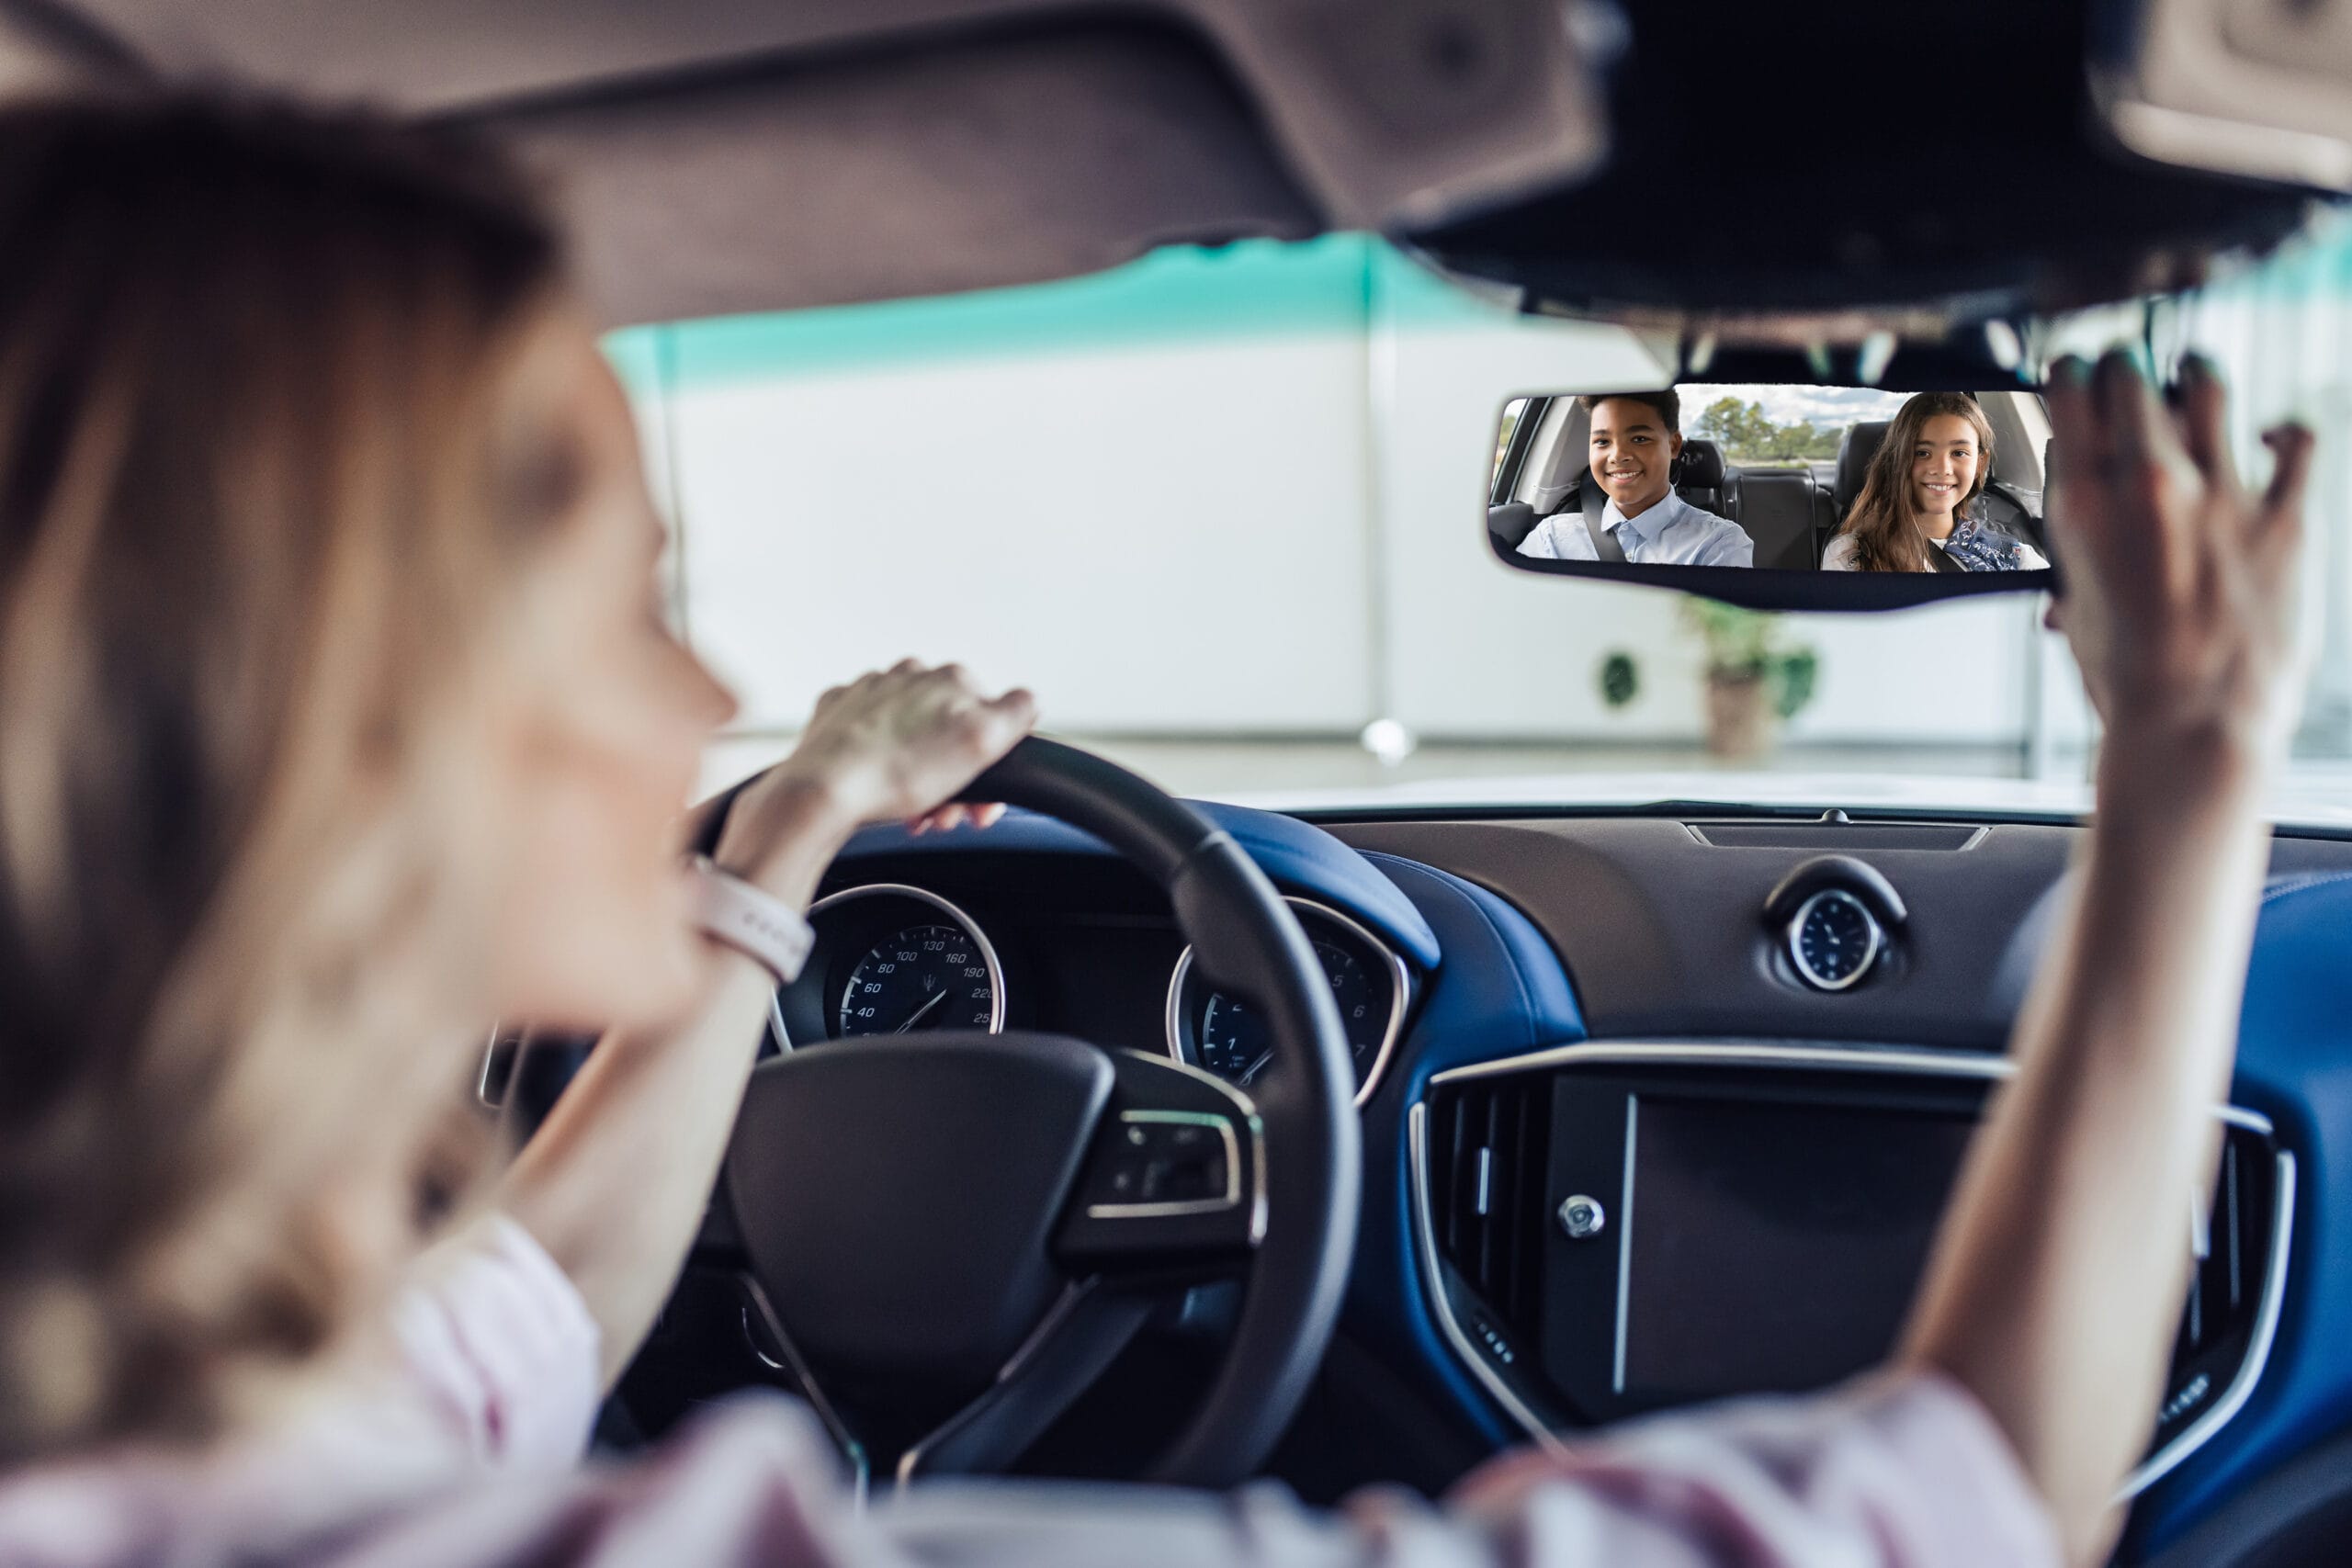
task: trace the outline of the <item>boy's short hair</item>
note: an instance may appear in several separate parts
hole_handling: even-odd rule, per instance
[[[1577,400],[1578,408],[1589,416],[1600,402],[1615,399],[1638,401],[1651,407],[1661,416],[1668,431],[1679,433],[1679,397],[1674,389],[1668,389],[1662,390],[1620,391],[1579,396]]]

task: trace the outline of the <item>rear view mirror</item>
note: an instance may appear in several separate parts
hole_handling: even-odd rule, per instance
[[[1490,549],[1515,570],[1655,582],[1761,608],[1883,608],[1970,593],[2046,589],[2051,579],[2043,505],[2051,427],[2034,389],[1905,393],[1855,386],[1687,383],[1671,389],[1564,390],[1511,399],[1503,408],[1492,454],[1486,517]]]

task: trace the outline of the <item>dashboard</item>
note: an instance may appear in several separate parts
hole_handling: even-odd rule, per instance
[[[1202,809],[1250,852],[1299,914],[1339,1005],[1354,1056],[1368,1179],[1340,1337],[1399,1382],[1412,1412],[1390,1435],[1442,1426],[1479,1451],[1724,1393],[1821,1387],[1876,1361],[1891,1344],[1969,1134],[2007,1067],[2004,1039],[2044,943],[2079,829],[2070,823],[1656,811],[1563,817],[1304,819],[1210,804]],[[2337,1061],[2352,980],[2352,842],[2280,835],[2256,954],[2217,1190],[2182,1225],[2196,1268],[2161,1421],[2133,1481],[2135,1549],[2154,1550],[2294,1450],[2352,1421],[2352,1359],[2321,1326],[2352,1322],[2352,1286],[2318,1260],[2352,1254],[2352,1224],[2329,1179],[2352,1153],[2352,1058]],[[832,866],[810,915],[818,942],[800,980],[776,994],[769,1050],[855,1050],[865,1038],[939,1029],[1045,1031],[1183,1060],[1250,1090],[1272,1069],[1249,1000],[1196,964],[1161,892],[1097,842],[1050,819],[1017,813],[989,831],[925,836],[870,829]]]
[[[1250,1001],[1206,976],[1188,943],[1163,958],[1178,936],[1173,926],[1119,901],[1075,894],[1072,902],[1050,912],[980,892],[966,896],[989,920],[939,892],[910,882],[860,882],[823,895],[808,911],[815,942],[800,976],[774,998],[768,1050],[948,1029],[1001,1032],[1009,1018],[1102,1042],[1140,1043],[1149,1034],[1146,982],[1160,968],[1158,1046],[1170,1056],[1247,1089],[1271,1066],[1272,1040]],[[1417,981],[1413,968],[1396,950],[1353,917],[1317,900],[1290,895],[1290,903],[1321,964],[1349,1041],[1359,1106],[1372,1095],[1408,1016]],[[990,934],[993,924],[1006,934],[1006,949]],[[1004,951],[1016,956],[1010,978]]]

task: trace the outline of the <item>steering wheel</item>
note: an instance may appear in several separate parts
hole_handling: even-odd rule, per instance
[[[1156,1307],[1206,1280],[1238,1278],[1241,1303],[1221,1365],[1188,1423],[1147,1472],[1156,1482],[1221,1488],[1250,1475],[1292,1418],[1328,1343],[1353,1250],[1360,1196],[1360,1140],[1346,1036],[1319,964],[1293,914],[1261,870],[1226,833],[1138,776],[1076,748],[1032,737],[975,781],[962,798],[1018,806],[1054,816],[1105,841],[1164,889],[1205,978],[1261,1009],[1273,1041],[1273,1067],[1248,1093],[1169,1058],[1037,1032],[936,1032],[786,1052],[753,1070],[721,1176],[743,1246],[749,1309],[768,1354],[788,1366],[856,1463],[879,1456],[902,1483],[918,1474],[1002,1470],[1097,1380]]]

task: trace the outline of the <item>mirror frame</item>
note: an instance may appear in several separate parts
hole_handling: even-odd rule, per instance
[[[2059,568],[2018,572],[1880,573],[1573,561],[1528,557],[1500,548],[1487,528],[1484,497],[1476,517],[1480,540],[1498,566],[1508,572],[1595,580],[1612,584],[1663,588],[1755,610],[1814,613],[1877,613],[1987,594],[2062,593]],[[1697,380],[1826,385],[1790,373],[1794,356],[1769,352],[1752,355],[1726,354],[1702,370],[1685,363],[1670,384]],[[1911,374],[1882,376],[1873,385],[1887,391],[1933,390],[1953,367],[1923,363],[1917,355],[1903,367]],[[1487,431],[1498,427],[1503,411],[1520,398],[1552,398],[1575,394],[1557,389],[1510,393],[1498,401]],[[1977,380],[2012,379],[2014,390],[2041,391],[2040,379],[1996,374]]]

